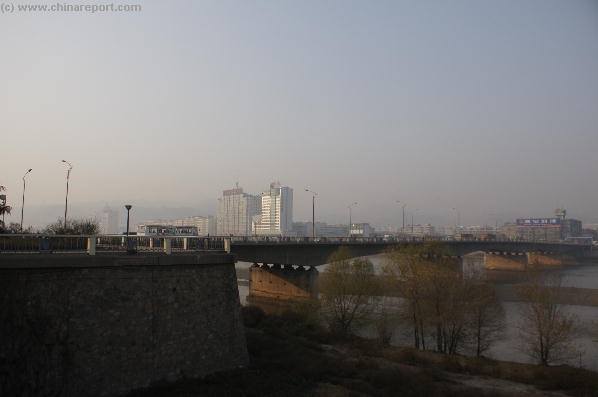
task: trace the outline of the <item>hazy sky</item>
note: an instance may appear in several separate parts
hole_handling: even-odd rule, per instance
[[[258,193],[274,179],[295,188],[295,220],[311,217],[311,197],[302,190],[307,184],[318,193],[317,218],[331,222],[346,222],[348,203],[358,201],[353,220],[396,225],[399,219],[399,200],[406,201],[408,213],[417,208],[416,222],[454,223],[454,207],[460,208],[464,225],[525,216],[550,216],[557,203],[566,206],[570,215],[589,221],[598,220],[598,2],[589,0],[413,1],[280,1],[217,1],[142,1],[143,12],[119,14],[33,13],[0,14],[0,124],[2,129],[0,184],[7,186],[10,203],[15,207],[11,220],[20,218],[21,175],[29,168],[26,207],[57,206],[64,202],[65,159],[74,164],[70,196],[71,203],[123,203],[192,207],[197,214],[212,214],[221,191],[239,182],[247,191]]]

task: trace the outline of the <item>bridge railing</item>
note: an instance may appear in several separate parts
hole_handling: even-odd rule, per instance
[[[387,237],[303,237],[270,236],[231,236],[230,238],[232,244],[239,243],[247,243],[264,244],[275,243],[286,244],[290,243],[303,244],[332,243],[373,243],[377,242],[382,243],[384,242],[389,243],[395,242],[420,241],[423,239],[419,238],[409,238]]]
[[[80,253],[85,252],[93,256],[98,252],[112,253],[116,252],[163,253],[168,254],[192,251],[217,250],[229,252],[235,244],[239,245],[252,244],[258,245],[285,244],[309,245],[318,244],[383,244],[388,245],[412,242],[418,243],[436,241],[453,244],[477,242],[486,243],[490,245],[496,243],[514,243],[547,245],[556,244],[573,246],[577,244],[562,242],[547,242],[504,240],[444,240],[436,238],[367,237],[315,237],[247,236],[165,236],[115,235],[59,235],[37,234],[0,234],[0,254],[7,253]]]
[[[491,239],[493,240],[471,239],[456,240],[437,237],[400,237],[392,236],[382,237],[378,236],[374,237],[297,237],[272,236],[231,236],[231,244],[240,243],[271,244],[283,244],[294,243],[299,244],[303,243],[307,244],[328,243],[336,244],[341,243],[384,243],[388,244],[397,243],[420,242],[465,242],[479,241],[486,242],[512,242],[516,240],[508,239]]]
[[[164,253],[168,255],[175,253],[183,253],[189,251],[203,251],[207,250],[230,251],[230,240],[226,237],[174,236],[102,235],[59,235],[37,234],[0,234],[0,254],[71,253],[85,253],[92,255],[98,253],[117,253],[121,252],[136,253]]]

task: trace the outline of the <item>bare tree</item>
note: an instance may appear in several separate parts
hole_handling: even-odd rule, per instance
[[[320,290],[322,302],[322,313],[328,318],[331,330],[342,335],[347,335],[354,324],[363,322],[368,316],[367,306],[371,296],[375,295],[378,283],[375,277],[373,264],[368,259],[351,259],[352,255],[347,247],[342,247],[329,258],[329,264],[320,279]]]
[[[412,245],[404,247],[398,246],[392,248],[385,253],[386,261],[382,269],[382,273],[385,279],[387,287],[399,295],[405,298],[406,302],[405,310],[403,312],[404,317],[411,325],[413,329],[414,346],[419,349],[425,349],[424,299],[425,299],[424,283],[422,282],[423,274],[422,270],[424,263],[421,248]]]
[[[563,306],[559,303],[562,290],[563,274],[541,274],[536,271],[530,271],[528,275],[528,282],[518,290],[519,299],[525,302],[521,303],[522,311],[522,321],[519,327],[523,343],[529,355],[543,365],[547,365],[575,357],[576,353],[571,348],[571,344],[575,331],[575,318],[566,312]]]
[[[498,298],[494,289],[491,285],[485,282],[479,282],[469,281],[470,294],[468,320],[468,327],[470,336],[470,340],[475,350],[476,356],[479,357],[490,348],[491,344],[500,338],[505,328],[505,314],[503,306]]]
[[[504,323],[504,311],[491,286],[480,279],[463,280],[459,263],[446,246],[438,243],[395,247],[386,253],[386,262],[383,269],[387,287],[406,299],[404,318],[410,322],[413,328],[414,346],[420,349],[434,347],[437,351],[448,354],[456,354],[468,345],[474,344],[477,355],[481,355],[500,334]]]
[[[92,217],[88,219],[78,219],[68,220],[65,228],[64,220],[59,219],[55,222],[46,226],[42,232],[49,234],[76,235],[89,235],[98,234],[100,229],[98,221]]]
[[[372,314],[373,318],[373,323],[377,333],[379,342],[384,345],[389,345],[395,330],[399,323],[401,318],[401,313],[399,304],[396,302],[396,298],[388,296],[377,296],[372,298],[374,302]],[[381,293],[384,294],[384,289]]]
[[[413,245],[394,248],[387,252],[387,261],[383,268],[383,273],[386,277],[388,285],[397,290],[398,294],[405,298],[407,304],[405,314],[413,328],[414,344],[416,348],[426,349],[426,335],[431,334],[434,338],[436,349],[441,352],[450,353],[455,353],[464,342],[466,334],[466,301],[464,285],[460,277],[459,270],[449,250],[443,245],[436,243],[430,243],[422,245]]]

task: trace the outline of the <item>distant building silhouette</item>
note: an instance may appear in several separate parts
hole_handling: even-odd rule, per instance
[[[117,212],[113,210],[106,204],[102,212],[100,218],[100,229],[101,233],[106,234],[119,234],[119,217]]]

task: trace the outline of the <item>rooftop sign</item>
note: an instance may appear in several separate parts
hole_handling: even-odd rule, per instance
[[[538,227],[559,227],[561,224],[561,220],[558,218],[521,218],[516,220],[517,226]]]

